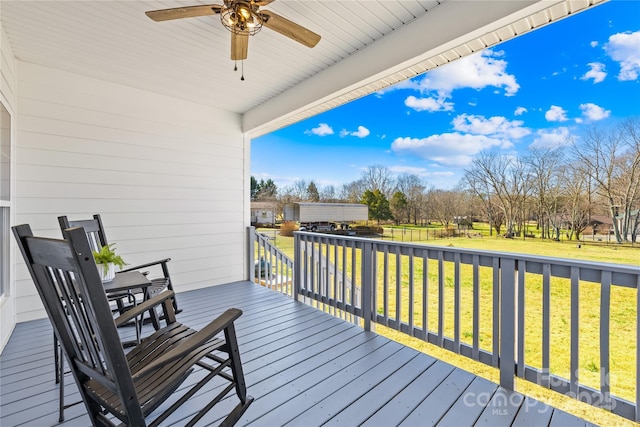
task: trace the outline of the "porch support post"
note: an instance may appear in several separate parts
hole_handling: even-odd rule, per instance
[[[515,323],[516,319],[515,314],[515,259],[501,258],[500,271],[500,337],[493,337],[500,340],[500,386],[508,390],[514,390],[515,362]]]

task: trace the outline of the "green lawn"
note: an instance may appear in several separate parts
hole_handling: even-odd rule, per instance
[[[431,240],[424,244],[489,250],[633,265],[640,265],[640,248],[607,245],[580,245],[576,242],[558,242],[535,239],[508,239],[492,237],[476,238],[463,237]],[[611,309],[611,385],[613,394],[633,401],[635,397],[636,290],[613,287]],[[580,382],[599,389],[599,285],[582,283],[580,295]],[[566,378],[569,374],[570,313],[569,307],[570,295],[568,281],[561,279],[552,279],[551,288],[551,371]],[[534,275],[526,278],[526,303],[527,311],[525,339],[527,364],[540,367],[542,358],[541,327],[542,322],[541,277]],[[589,419],[596,423],[608,425],[616,424],[625,425],[626,421],[560,395],[520,380],[517,389],[549,402],[553,405]],[[377,332],[495,381],[498,377],[494,369],[399,333],[377,326]],[[492,340],[491,319],[492,313],[490,297],[492,278],[490,269],[481,269],[481,291],[481,296],[480,346],[490,351]],[[461,340],[472,343],[472,287],[469,267],[461,266]],[[453,299],[452,266],[448,265],[446,274],[444,303],[445,323],[445,335],[453,337]],[[429,261],[429,313],[437,313],[438,293],[435,261]],[[408,321],[408,270],[405,265],[401,271],[401,307],[403,320]],[[275,244],[288,255],[293,256],[293,239],[277,236]],[[396,298],[394,290],[388,294],[388,308],[391,314],[396,310]],[[421,264],[414,267],[414,280],[419,284],[423,273]],[[421,311],[420,304],[414,304],[415,323],[420,326]],[[437,317],[431,314],[428,327],[432,331],[437,330]],[[416,287],[414,301],[421,301],[421,290]],[[379,301],[383,300],[381,278],[378,284]],[[390,256],[390,268],[393,272],[395,258]],[[376,309],[381,310],[381,302]]]

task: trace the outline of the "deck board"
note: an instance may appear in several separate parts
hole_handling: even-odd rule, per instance
[[[240,421],[238,426],[357,426],[429,426],[502,425],[525,426],[551,425],[586,426],[590,424],[583,420],[516,393],[503,391],[498,385],[371,332],[249,282],[239,282],[177,294],[179,304],[183,311],[177,316],[181,322],[198,329],[229,307],[239,307],[244,313],[235,323],[248,390],[255,400]],[[0,425],[57,425],[58,389],[54,382],[52,332],[47,319],[18,324],[0,359]],[[220,385],[215,383],[206,386],[162,425],[179,426],[208,401]],[[219,403],[198,425],[216,425],[236,402],[230,398]],[[66,409],[64,426],[87,426],[89,421],[82,404]],[[79,400],[79,393],[68,375],[65,393],[67,403]],[[122,339],[133,339],[134,328],[121,328]],[[184,388],[197,381],[197,373],[185,380]],[[505,400],[508,406],[493,406]]]
[[[392,426],[397,425],[403,420],[440,384],[452,373],[455,368],[453,366],[439,360],[434,363],[432,368],[425,371],[413,381],[402,389],[393,399],[368,418],[362,425],[367,427],[378,426]]]

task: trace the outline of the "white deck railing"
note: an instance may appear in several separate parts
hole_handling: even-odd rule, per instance
[[[294,264],[274,256],[275,266],[292,273],[294,287],[284,293],[318,306],[348,320],[360,319],[365,329],[371,329],[378,323],[499,369],[501,386],[513,390],[516,376],[605,409],[632,420],[639,421],[640,381],[638,377],[640,329],[638,313],[640,280],[640,267],[447,247],[442,247],[313,233],[296,232],[294,247]],[[635,380],[633,396],[618,397],[611,389],[612,379],[623,376]],[[634,360],[631,368],[617,369],[611,358],[612,338],[616,348],[624,346],[626,358]],[[597,295],[598,307],[586,307],[579,295],[587,293]],[[628,313],[618,313],[612,322],[612,302],[624,301]],[[599,356],[598,362],[582,360],[580,354],[589,348]],[[264,245],[263,254],[270,254],[274,248],[258,238],[259,246]]]
[[[289,296],[293,297],[293,280],[294,262],[285,254],[276,247],[271,241],[272,237],[268,235],[256,232],[254,227],[249,227],[249,252],[250,256],[248,264],[249,268],[249,276],[250,280],[255,281],[266,287]]]

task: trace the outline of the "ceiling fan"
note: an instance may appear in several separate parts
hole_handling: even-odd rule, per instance
[[[247,58],[249,36],[258,33],[263,26],[267,27],[308,47],[313,48],[319,41],[321,36],[271,11],[265,11],[259,10],[260,6],[265,6],[275,0],[224,0],[224,4],[199,5],[158,10],[145,12],[148,17],[157,22],[169,20],[220,14],[221,23],[231,32],[231,60],[243,60]]]

